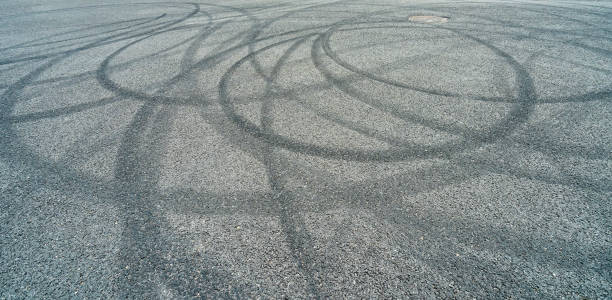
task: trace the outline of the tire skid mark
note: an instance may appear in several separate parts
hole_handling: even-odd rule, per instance
[[[170,227],[155,204],[179,198],[193,201],[211,199],[218,201],[230,196],[196,192],[189,189],[179,189],[167,195],[158,191],[161,163],[170,126],[180,105],[200,106],[204,117],[209,104],[205,96],[199,95],[187,100],[159,95],[177,83],[196,85],[194,74],[218,65],[239,50],[248,49],[248,54],[232,64],[223,75],[218,85],[221,108],[228,122],[239,129],[225,133],[226,127],[217,129],[239,147],[249,143],[257,144],[257,148],[247,150],[265,165],[272,195],[243,196],[247,201],[264,200],[271,202],[265,212],[278,217],[290,251],[306,280],[310,297],[326,297],[323,291],[325,284],[316,265],[315,238],[307,231],[299,196],[287,183],[292,169],[286,166],[299,163],[283,157],[282,149],[304,154],[337,160],[372,162],[394,162],[428,158],[441,158],[460,174],[449,173],[448,169],[428,170],[423,174],[403,174],[406,178],[388,178],[367,183],[375,186],[376,191],[392,180],[411,183],[410,177],[428,178],[437,172],[447,176],[443,186],[458,183],[490,173],[506,175],[575,187],[596,193],[611,191],[606,183],[568,174],[556,177],[545,174],[534,174],[520,167],[511,168],[471,152],[482,145],[495,144],[512,146],[515,142],[550,156],[562,155],[609,160],[609,152],[599,147],[568,146],[547,141],[532,142],[529,138],[521,139],[509,136],[526,124],[535,104],[605,100],[611,98],[608,90],[554,99],[538,99],[531,76],[519,62],[492,43],[459,29],[445,28],[485,46],[513,67],[518,87],[516,99],[475,98],[482,101],[512,102],[516,105],[504,118],[484,132],[476,132],[468,128],[402,112],[352,87],[351,80],[368,78],[404,88],[419,89],[409,85],[382,78],[369,71],[359,69],[346,63],[329,45],[329,37],[335,31],[364,29],[349,27],[364,24],[377,28],[386,28],[382,21],[360,21],[363,17],[383,14],[398,8],[385,6],[385,10],[365,13],[360,16],[321,26],[311,26],[260,37],[270,25],[301,11],[329,4],[307,6],[261,22],[252,12],[266,14],[268,8],[278,8],[283,6],[239,8],[217,5],[210,6],[239,12],[253,24],[249,30],[237,33],[224,41],[204,58],[196,60],[195,55],[208,38],[233,21],[223,21],[212,26],[213,14],[197,10],[180,21],[171,20],[147,29],[134,29],[67,51],[31,59],[48,60],[13,84],[0,96],[1,157],[17,160],[34,169],[47,170],[58,175],[47,183],[72,190],[86,191],[108,201],[113,201],[120,209],[123,219],[122,247],[118,267],[122,268],[115,282],[121,296],[128,297],[134,293],[151,296],[160,283],[167,283],[176,291],[205,287],[213,277],[228,278],[227,274],[211,272],[198,281],[186,284],[176,283],[165,277],[172,262],[166,257],[171,243],[162,231]],[[394,144],[396,148],[389,151],[366,151],[309,144],[274,133],[274,113],[274,96],[295,94],[299,91],[286,90],[279,91],[276,83],[281,69],[292,67],[287,62],[292,53],[307,41],[312,41],[311,60],[326,80],[305,88],[335,87],[365,104],[412,122],[440,131],[455,133],[465,139],[438,147],[424,147],[402,142],[321,111],[315,113],[354,131]],[[128,99],[141,100],[142,104],[123,134],[116,160],[115,178],[110,182],[102,183],[86,174],[77,173],[68,163],[56,163],[34,153],[27,144],[20,142],[12,125],[75,113]],[[37,77],[61,61],[80,51],[122,41],[129,42],[109,55],[96,71],[84,76],[95,75],[100,85],[114,92],[116,96],[62,108],[16,116],[10,115],[25,87],[35,84]],[[194,28],[201,26],[201,32],[165,49],[175,49],[190,42],[181,59],[179,74],[171,78],[155,93],[140,92],[123,87],[109,78],[115,68],[129,67],[128,62],[109,67],[111,60],[129,47],[165,32]],[[359,186],[347,186],[333,194],[346,204],[373,211],[382,219],[394,222],[408,231],[417,228],[435,233],[430,226],[466,228],[482,236],[500,235],[505,228],[485,230],[478,222],[467,224],[440,219],[418,219],[411,214],[389,205],[394,200],[386,196],[376,205],[365,201],[374,197],[373,192]],[[266,83],[261,110],[261,126],[254,124],[236,112],[230,95],[232,75],[248,61]],[[449,239],[437,245],[445,247],[429,260],[441,274],[446,272],[441,266],[463,266],[450,263],[448,257],[459,242]],[[497,250],[512,256],[521,256],[513,246],[524,244],[545,244],[525,234],[524,239],[486,244],[487,249]],[[257,57],[268,50],[285,45],[290,47],[275,61],[271,73],[267,74]],[[323,53],[356,76],[337,77],[328,70],[322,60]],[[201,203],[200,214],[230,214],[249,210],[249,204],[237,209],[213,209]],[[174,26],[198,14],[209,16],[209,25]],[[440,185],[414,184],[413,194],[440,188]],[[578,43],[578,47],[609,57],[609,51]],[[219,296],[241,298],[243,285]],[[271,41],[283,37],[290,38],[256,49],[258,43]],[[182,265],[196,265],[203,262],[186,258]],[[568,263],[548,256],[551,263],[563,266]],[[602,253],[595,251],[584,254],[594,258]],[[191,275],[187,270],[175,266],[174,270]],[[569,243],[559,245],[573,250],[575,245]],[[161,54],[163,50],[140,59],[145,59]],[[404,252],[404,256],[409,257],[415,254]],[[401,244],[406,239],[393,240]],[[445,92],[430,90],[432,94]]]
[[[317,298],[321,296],[314,276],[315,270],[312,238],[308,232],[297,202],[295,195],[284,187],[282,172],[282,168],[276,164],[273,157],[274,149],[272,145],[267,145],[264,151],[264,164],[267,169],[269,183],[274,196],[273,200],[278,203],[280,216],[278,216],[292,254],[298,265],[299,269],[303,272],[309,287],[310,296]],[[273,127],[272,104],[271,102],[273,85],[278,76],[280,70],[290,56],[300,45],[306,41],[306,38],[295,40],[277,61],[272,70],[269,77],[266,78],[266,84],[261,111],[261,118],[262,130],[267,133],[273,133]]]

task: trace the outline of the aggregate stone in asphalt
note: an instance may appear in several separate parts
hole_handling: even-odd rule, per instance
[[[291,1],[155,2],[50,0],[0,1],[0,298],[468,298],[607,299],[612,291],[612,6],[609,2],[573,1],[455,2],[443,1]]]

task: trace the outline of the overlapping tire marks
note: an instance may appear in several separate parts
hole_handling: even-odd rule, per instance
[[[526,120],[535,101],[536,97],[533,84],[528,73],[509,55],[477,38],[468,36],[486,46],[498,55],[504,58],[517,72],[517,84],[519,88],[516,107],[503,119],[485,134],[459,131],[425,119],[413,116],[407,120],[431,127],[440,130],[447,130],[453,133],[460,133],[470,139],[459,142],[453,142],[447,145],[432,148],[419,146],[415,144],[403,149],[386,151],[366,152],[349,149],[339,149],[313,145],[308,145],[285,137],[264,132],[255,124],[236,114],[227,93],[228,88],[226,83],[229,78],[243,63],[259,53],[294,40],[290,39],[264,47],[244,58],[231,67],[221,81],[220,88],[220,98],[225,110],[235,122],[253,134],[266,138],[269,142],[287,147],[295,151],[321,156],[353,160],[395,161],[407,159],[415,156],[420,158],[427,157],[445,156],[451,152],[468,149],[472,147],[479,147],[472,141],[480,141],[486,143],[492,142],[496,139],[502,138],[510,133],[518,126]],[[406,115],[395,113],[396,109],[385,105],[375,99],[369,99],[358,91],[349,87],[345,82],[333,77],[330,73],[325,70],[317,56],[317,48],[320,42],[320,37],[313,42],[313,62],[329,81],[342,90],[367,104],[384,110],[406,120]],[[342,63],[340,64],[358,73],[364,73],[343,63]],[[440,94],[440,92],[427,91],[423,90],[425,92]],[[442,94],[444,96],[455,96]],[[332,57],[336,56],[331,52]]]
[[[292,253],[297,262],[300,269],[304,271],[309,286],[310,296],[321,297],[317,283],[314,278],[313,250],[312,239],[306,228],[301,211],[294,195],[287,189],[283,186],[282,165],[277,165],[274,156],[274,150],[272,145],[268,145],[264,151],[264,161],[267,168],[269,182],[274,196],[274,200],[278,202],[280,215],[279,220],[287,238],[288,243]],[[273,133],[272,106],[272,93],[273,85],[279,75],[280,69],[285,63],[290,56],[300,45],[306,41],[306,37],[295,41],[291,45],[278,60],[267,79],[261,111],[261,127],[264,132],[269,133]]]
[[[134,25],[106,30],[106,31],[92,33],[79,36],[49,41],[48,40],[54,37],[73,34],[98,28],[110,27],[115,25],[135,22],[144,20],[146,23],[139,23],[135,25],[142,25],[162,18],[166,16],[166,14],[161,14],[160,16],[153,18],[141,18],[133,20],[121,21],[99,24],[77,29],[49,35],[44,37],[14,45],[8,47],[0,48],[0,52],[15,49],[42,46],[69,41],[78,40],[90,37],[99,37],[99,35],[111,33],[122,30],[132,28]]]
[[[156,295],[159,281],[155,276],[163,275],[156,272],[165,264],[163,257],[159,255],[159,246],[168,245],[160,240],[159,223],[160,219],[152,210],[142,211],[143,201],[151,200],[156,193],[154,187],[157,169],[154,163],[161,153],[145,160],[141,154],[151,146],[143,144],[140,135],[153,114],[154,104],[147,104],[139,112],[125,134],[118,158],[116,181],[109,188],[86,179],[83,183],[76,179],[81,175],[66,171],[63,166],[46,163],[35,154],[10,140],[17,141],[10,124],[16,119],[10,116],[13,107],[20,98],[21,90],[34,80],[42,73],[76,52],[85,50],[117,37],[122,40],[140,36],[144,33],[133,33],[127,32],[98,40],[67,52],[53,59],[34,70],[9,87],[2,95],[2,136],[8,140],[3,142],[3,157],[11,157],[33,165],[34,169],[47,168],[53,173],[58,173],[69,183],[77,184],[66,188],[67,191],[83,188],[89,192],[102,191],[97,197],[117,203],[122,209],[125,220],[123,235],[123,244],[126,248],[122,250],[118,268],[124,275],[119,275],[116,285],[118,295],[130,296],[135,291],[141,295]],[[156,140],[162,139],[170,115],[170,111],[162,111],[156,120],[159,124],[154,131],[154,136],[147,136]],[[32,117],[44,117],[79,111],[91,107],[91,105],[76,105],[67,111],[59,110],[58,112],[48,111]],[[195,10],[183,18],[171,21],[166,25],[145,31],[145,35],[178,24],[188,19],[199,11],[197,4]],[[119,96],[101,100],[96,105],[110,104],[121,98]],[[87,188],[91,183],[95,186]],[[145,156],[153,154],[149,152]]]
[[[308,260],[310,246],[308,240],[307,233],[302,224],[296,225],[294,220],[299,218],[299,212],[294,209],[295,203],[285,203],[291,199],[281,187],[275,170],[271,166],[272,162],[270,157],[272,150],[268,149],[265,160],[269,168],[269,176],[275,200],[279,201],[280,207],[279,211],[282,228],[286,232],[289,244],[300,268],[304,270],[309,283],[312,295],[318,295],[317,289],[310,272],[311,264]],[[181,104],[180,100],[174,97],[152,96],[120,87],[108,78],[105,71],[108,67],[110,60],[126,49],[150,37],[150,35],[130,43],[119,49],[104,60],[98,71],[98,81],[107,88],[122,96],[146,101],[145,108],[151,106],[147,103],[159,103],[160,98],[165,105],[173,104],[174,105]],[[168,84],[178,82],[192,72],[194,62],[190,58],[200,42],[204,41],[207,36],[223,25],[223,23],[219,23],[199,36],[186,51],[180,73],[171,79]],[[214,60],[224,57],[216,53],[212,57],[208,57],[198,62],[197,71],[214,64]],[[140,240],[138,232],[134,232],[125,244]],[[227,53],[252,44],[248,42],[231,48]],[[155,260],[155,256],[143,255],[147,258],[147,263],[152,264]],[[128,156],[127,161],[134,161],[133,155],[120,155],[119,157]],[[158,234],[157,230],[144,230],[149,233]],[[132,257],[125,262],[137,261],[137,257]],[[141,274],[155,270],[137,270]],[[131,136],[126,141],[134,140],[136,136]],[[133,145],[125,148],[130,149],[138,148]],[[246,38],[251,41],[255,35]],[[146,180],[147,183],[156,182],[153,180]],[[145,170],[150,169],[145,164]],[[144,195],[144,199],[151,197]],[[198,102],[203,99],[194,99]],[[161,33],[157,32],[151,36]],[[207,62],[203,66],[202,62]],[[119,166],[124,165],[119,162]],[[118,178],[122,182],[126,181]],[[190,103],[197,105],[199,103]],[[135,130],[138,132],[143,130]]]
[[[519,88],[515,99],[495,99],[475,96],[477,101],[502,101],[515,103],[515,107],[503,118],[483,133],[442,123],[413,114],[399,113],[392,107],[361,92],[352,86],[349,79],[338,77],[331,73],[321,61],[321,55],[325,54],[341,66],[363,77],[399,87],[446,97],[464,97],[451,93],[421,88],[385,79],[373,73],[348,64],[330,47],[329,38],[336,30],[356,30],[368,28],[412,28],[393,20],[390,25],[380,21],[361,22],[351,19],[320,26],[310,26],[262,37],[267,26],[316,5],[292,11],[262,23],[247,10],[223,6],[224,9],[237,11],[253,22],[251,31],[236,34],[203,59],[197,61],[193,58],[201,44],[231,21],[212,24],[212,15],[208,14],[209,21],[196,36],[191,37],[174,46],[191,43],[185,51],[179,74],[172,77],[162,89],[177,83],[194,80],[191,76],[228,59],[232,53],[248,48],[248,54],[234,63],[219,81],[219,100],[226,115],[242,130],[264,142],[262,153],[253,152],[255,157],[260,157],[267,169],[271,195],[267,195],[278,208],[271,210],[277,213],[291,253],[307,280],[310,296],[325,296],[315,263],[314,237],[308,232],[298,198],[286,184],[284,176],[286,165],[277,150],[285,149],[304,154],[340,160],[371,162],[391,162],[436,157],[448,159],[449,163],[460,165],[476,162],[460,155],[484,144],[505,143],[507,137],[525,123],[534,105],[549,101],[538,99],[531,77],[523,65],[501,49],[486,41],[460,30],[448,30],[485,46],[513,67]],[[67,179],[75,178],[87,182],[91,192],[101,189],[100,197],[117,203],[124,217],[121,254],[119,263],[122,272],[117,279],[120,294],[127,297],[134,292],[143,295],[152,295],[167,271],[163,269],[169,265],[162,254],[168,251],[162,229],[168,227],[160,213],[146,202],[164,201],[157,190],[160,173],[160,163],[169,126],[178,106],[187,105],[198,106],[205,111],[210,102],[200,96],[185,99],[138,91],[123,87],[110,79],[111,61],[129,47],[163,33],[182,29],[174,26],[200,13],[198,8],[183,18],[113,35],[65,52],[58,52],[32,59],[54,58],[8,87],[1,97],[2,110],[0,131],[6,137],[1,141],[7,146],[2,153],[4,157],[26,162],[36,168],[45,168]],[[370,151],[314,145],[285,137],[273,131],[275,89],[281,67],[291,68],[288,59],[296,49],[308,41],[312,41],[311,60],[328,82],[310,88],[329,88],[333,86],[365,104],[378,108],[404,120],[462,136],[465,140],[440,146],[428,147],[410,143],[396,143],[393,150]],[[123,135],[118,153],[114,181],[109,185],[97,183],[86,175],[73,172],[70,167],[49,162],[28,149],[28,145],[20,143],[11,124],[74,113],[128,99],[139,100],[143,103]],[[99,84],[118,95],[66,108],[12,117],[11,112],[20,97],[21,90],[34,82],[39,75],[71,55],[100,45],[113,44],[122,41],[130,41],[105,58],[96,73]],[[260,126],[239,115],[234,108],[230,94],[232,76],[248,61],[266,83],[262,104]],[[498,172],[522,177],[520,171],[508,170],[484,159],[463,175],[451,179],[448,184],[460,182],[484,172]],[[286,45],[290,46],[275,62],[268,76],[257,57],[272,49]],[[573,178],[563,181],[553,178],[534,178],[545,182],[566,184],[596,191],[606,191],[606,186],[592,184],[588,179],[581,182]],[[406,221],[401,226],[426,228],[432,224],[420,224],[421,220],[412,221],[400,212],[388,208],[391,214],[380,211],[380,218]],[[555,99],[560,102],[604,100],[609,98],[609,90]],[[331,121],[376,138],[384,138],[341,119]],[[200,281],[174,286],[176,290],[206,286],[211,277],[206,277]],[[602,149],[592,149],[583,156],[595,159],[607,159],[609,153]],[[557,154],[568,150],[562,145],[549,149],[544,145],[533,145],[536,150]],[[583,148],[575,147],[566,153],[570,156],[580,156]],[[178,191],[188,197],[199,197],[194,191]],[[226,296],[239,297],[243,291],[235,290]],[[322,111],[321,116],[329,120],[334,117]],[[232,277],[225,274],[213,274],[221,278]],[[380,14],[387,10],[362,15],[364,16]],[[197,261],[188,261],[184,265],[202,263]],[[367,203],[360,203],[359,208],[369,207]],[[346,192],[355,192],[355,187],[349,187]],[[364,24],[372,27],[349,27]],[[230,44],[243,38],[237,46]],[[258,47],[258,43],[271,43],[262,47]],[[276,38],[291,37],[279,42]],[[358,199],[368,199],[367,193]],[[609,56],[605,49],[599,53]],[[447,261],[440,257],[441,265]],[[155,19],[164,18],[164,13]],[[286,90],[280,93],[294,93]],[[111,30],[100,34],[115,32]],[[532,145],[529,141],[522,144]],[[222,132],[227,128],[218,128]]]
[[[271,133],[269,129],[263,130],[265,121],[263,119],[261,128],[237,114],[229,100],[226,92],[228,79],[227,75],[237,70],[245,61],[253,61],[259,53],[301,38],[301,37],[286,40],[261,48],[257,52],[252,52],[234,65],[230,69],[221,80],[220,89],[220,98],[225,110],[237,124],[254,136],[265,139],[274,145],[284,147],[294,151],[313,155],[353,160],[362,158],[386,161],[391,160],[388,155],[377,153],[371,156],[356,152],[306,145],[291,140]],[[470,143],[460,144],[457,149],[466,150],[476,141],[490,143],[506,137],[527,120],[529,113],[538,100],[529,73],[511,56],[482,40],[471,35],[463,33],[464,36],[483,44],[509,63],[517,73],[517,83],[520,87],[518,93],[517,100],[478,98],[474,100],[490,101],[518,102],[515,109],[498,125],[485,134],[480,135],[469,132],[461,132],[463,137],[471,137]],[[384,80],[352,67],[339,59],[329,48],[328,42],[327,47],[323,46],[327,54],[331,56],[341,65],[363,75],[380,81]],[[326,76],[329,81],[340,87],[340,89],[354,96],[359,95],[358,90],[351,93],[341,81]],[[421,118],[414,118],[410,121],[416,121],[429,127],[444,130],[441,126],[430,121],[425,121]],[[269,79],[274,79],[273,76],[266,76],[259,66],[254,65],[262,77],[265,77],[269,85]],[[459,96],[435,91],[426,90],[421,92],[433,93],[448,97]],[[415,152],[417,157],[429,151],[420,149]],[[554,183],[560,181],[540,178],[546,182]],[[264,96],[264,106],[270,101],[268,96]],[[591,184],[577,184],[583,189]],[[313,49],[316,49],[319,38],[313,44]],[[577,181],[568,180],[566,184],[572,184]],[[398,85],[397,83],[386,81],[386,83]],[[316,64],[317,59],[313,54],[313,60]],[[403,85],[399,86],[406,88],[414,88]],[[440,155],[433,150],[434,156]],[[457,133],[457,130],[445,130]],[[349,127],[355,130],[359,132],[355,127]],[[271,125],[265,125],[267,129]],[[455,162],[460,163],[461,159]],[[599,100],[595,98],[590,100]]]
[[[188,15],[178,20],[171,20],[143,28],[146,31],[131,35],[124,33],[126,32],[119,33],[88,43],[85,45],[74,48],[68,50],[25,57],[18,57],[0,61],[0,65],[10,64],[24,61],[44,59],[54,57],[58,55],[63,55],[70,54],[109,44],[154,32],[157,30],[170,27],[186,20],[199,12],[199,7],[196,3],[191,5],[195,7]],[[157,21],[163,18],[165,14],[160,15],[160,16],[116,30],[111,30],[110,33],[120,30],[132,29],[132,32],[137,32],[138,27],[153,22]]]

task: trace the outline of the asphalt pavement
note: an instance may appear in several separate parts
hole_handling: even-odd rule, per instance
[[[117,298],[309,298],[610,299],[612,290],[612,3],[595,1],[291,1],[154,2],[51,0],[6,0],[0,2],[0,299]]]

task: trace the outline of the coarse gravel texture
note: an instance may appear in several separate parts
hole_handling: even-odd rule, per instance
[[[448,1],[306,1],[236,0],[211,3],[49,0],[1,0],[0,4],[0,299],[45,298],[462,298],[608,299],[612,297],[612,3],[591,1],[452,2]]]

